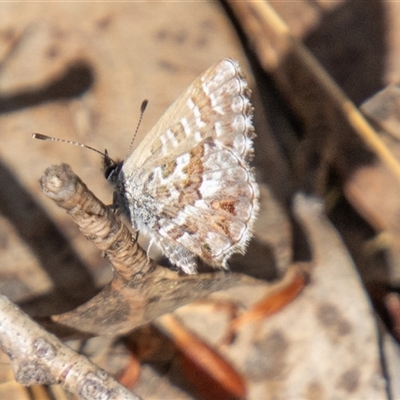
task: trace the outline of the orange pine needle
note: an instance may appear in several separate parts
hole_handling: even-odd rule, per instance
[[[290,283],[277,292],[270,295],[254,305],[251,309],[232,321],[230,328],[232,332],[235,332],[240,326],[269,316],[281,310],[298,296],[306,285],[306,278],[304,274],[300,272],[296,272],[296,274]]]

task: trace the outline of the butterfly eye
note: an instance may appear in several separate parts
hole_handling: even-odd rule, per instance
[[[104,171],[104,175],[106,179],[106,180],[110,180],[109,179],[114,172],[115,166],[111,166],[107,168]]]
[[[112,164],[105,168],[104,173],[105,177],[110,183],[115,184],[117,180],[118,175],[122,168],[123,162],[115,162],[117,163],[112,163]]]

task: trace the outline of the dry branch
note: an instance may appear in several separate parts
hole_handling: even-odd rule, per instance
[[[80,179],[74,174],[67,164],[49,167],[42,176],[41,183],[43,192],[68,212],[88,239],[107,255],[114,268],[114,279],[95,297],[73,311],[53,317],[54,322],[93,335],[111,334],[116,335],[128,332],[139,326],[194,300],[205,297],[209,293],[243,283],[251,284],[260,282],[239,274],[223,272],[206,273],[195,275],[182,275],[149,261],[144,251],[140,249],[128,229],[110,209],[100,202]]]
[[[49,385],[56,384],[61,384],[64,388],[82,399],[92,400],[105,398],[116,400],[140,400],[140,398],[121,385],[100,368],[62,343],[61,341],[34,322],[15,305],[4,296],[0,295],[0,344],[2,349],[10,358],[16,380],[24,385],[43,384]]]

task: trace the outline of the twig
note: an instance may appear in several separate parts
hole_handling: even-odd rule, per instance
[[[40,184],[44,194],[55,202],[60,207],[66,210],[85,236],[100,250],[106,254],[117,273],[124,279],[133,283],[135,279],[149,271],[151,267],[145,253],[138,245],[127,228],[112,210],[104,205],[73,172],[66,163],[59,166],[52,166],[46,169],[41,178]]]
[[[108,399],[140,400],[140,398],[114,380],[104,371],[91,362],[85,357],[78,354],[65,345],[61,341],[34,322],[14,304],[4,296],[0,295],[0,344],[2,349],[10,358],[16,380],[24,385],[41,384],[61,384],[64,388],[82,399],[94,400],[107,398]]]
[[[115,335],[126,333],[141,325],[154,319],[159,316],[170,312],[183,305],[205,296],[212,292],[224,289],[240,284],[259,284],[260,281],[239,274],[223,272],[206,273],[195,275],[182,275],[148,261],[146,254],[138,245],[128,229],[110,209],[100,202],[80,179],[72,171],[67,164],[49,167],[42,176],[41,183],[43,192],[68,212],[88,239],[107,255],[114,268],[114,279],[95,297],[71,312],[52,317],[53,321],[87,334],[96,335],[110,334]]]

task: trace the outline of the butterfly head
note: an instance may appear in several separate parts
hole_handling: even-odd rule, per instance
[[[123,161],[119,160],[115,161],[109,157],[108,152],[106,149],[103,156],[103,168],[105,177],[111,184],[115,185],[117,181],[118,176],[121,170],[123,165]]]

